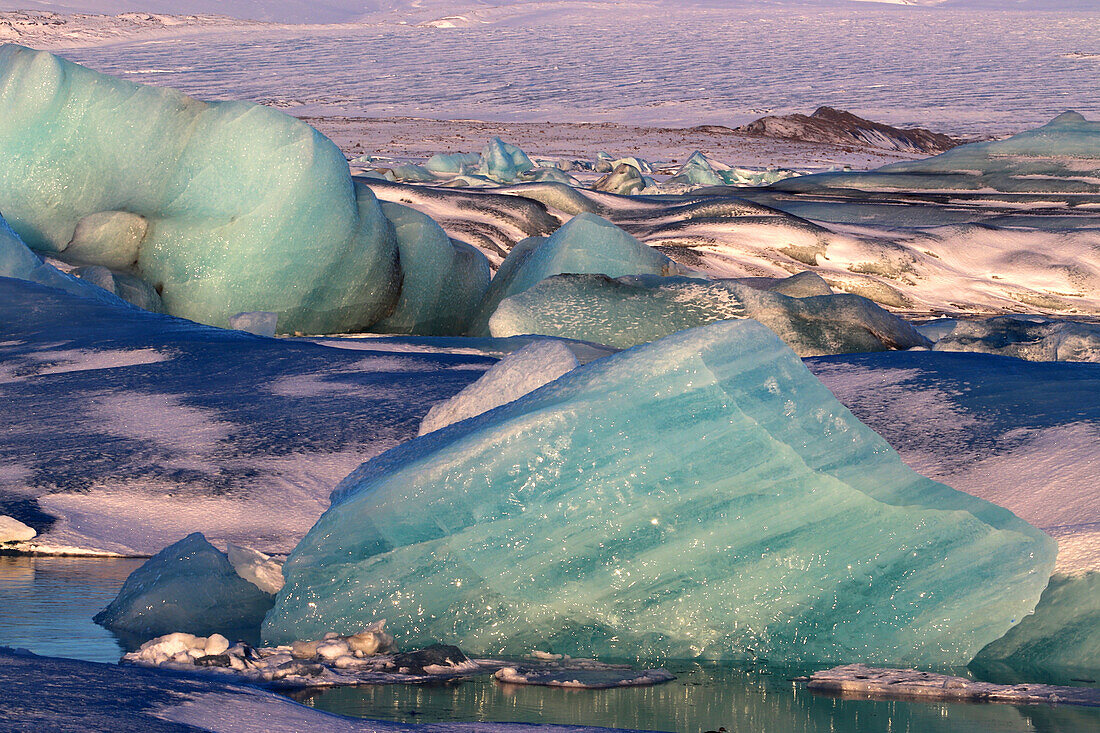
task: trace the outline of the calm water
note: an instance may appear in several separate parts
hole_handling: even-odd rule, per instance
[[[1100,709],[966,704],[938,704],[837,699],[812,694],[790,679],[795,671],[728,665],[679,664],[668,667],[679,679],[656,687],[593,691],[502,685],[483,677],[459,684],[347,688],[293,696],[303,703],[326,711],[362,717],[417,723],[446,720],[535,722],[597,725],[694,733],[725,727],[729,733],[853,733],[857,732],[924,733],[963,731],[970,733],[1084,733],[1100,730]],[[123,651],[114,636],[92,623],[90,617],[112,599],[127,576],[142,560],[0,556],[0,645],[26,647],[37,653],[108,662],[115,662]]]

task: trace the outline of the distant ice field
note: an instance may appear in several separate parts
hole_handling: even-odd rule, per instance
[[[594,7],[531,17],[523,23],[494,23],[457,29],[394,24],[309,26],[266,25],[136,38],[99,46],[67,49],[64,37],[51,39],[48,47],[79,63],[138,82],[175,87],[203,99],[242,98],[278,107],[297,115],[403,116],[504,121],[620,122],[669,126],[738,125],[763,115],[811,111],[823,103],[896,125],[919,125],[954,134],[1003,134],[1037,126],[1069,108],[1094,118],[1100,115],[1096,81],[1100,76],[1100,12],[1006,12],[905,7],[677,9],[665,8],[610,9]]]

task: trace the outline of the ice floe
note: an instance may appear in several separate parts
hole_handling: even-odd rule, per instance
[[[911,669],[874,668],[861,664],[853,664],[814,673],[807,684],[810,690],[848,695],[895,699],[916,698],[925,700],[991,702],[1015,704],[1055,703],[1086,705],[1100,705],[1100,689],[1036,684],[1003,685]]]

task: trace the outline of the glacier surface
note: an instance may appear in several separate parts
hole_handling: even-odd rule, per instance
[[[548,278],[524,291],[503,300],[489,321],[490,332],[497,337],[532,334],[578,339],[623,349],[655,340],[676,331],[722,320],[751,318],[769,327],[801,356],[928,347],[932,344],[908,323],[861,296],[846,293],[792,298],[777,291],[764,291],[733,281],[715,281],[678,277],[630,276],[614,279],[600,275],[561,275]],[[796,284],[790,285],[795,292],[806,292]]]
[[[363,461],[413,436],[428,409],[476,379],[501,355],[527,342],[409,344],[396,337],[373,339],[270,339],[137,310],[83,281],[72,281],[102,293],[104,299],[83,298],[23,280],[0,277],[0,401],[14,408],[0,410],[0,511],[37,529],[36,547],[149,555],[197,529],[220,547],[229,542],[268,552],[288,553],[326,507],[333,486]]]
[[[329,508],[283,566],[287,582],[264,623],[264,640],[279,642],[356,629],[383,609],[400,645],[443,640],[480,653],[519,654],[539,648],[579,656],[760,658],[791,663],[854,658],[928,664],[962,664],[1034,606],[1054,564],[1054,542],[1007,511],[919,476],[904,466],[888,445],[845,410],[771,331],[748,320],[696,328],[591,363],[510,404],[408,442],[361,466],[336,488]]]

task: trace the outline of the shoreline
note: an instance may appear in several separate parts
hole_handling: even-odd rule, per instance
[[[771,166],[815,172],[838,168],[868,169],[900,161],[921,159],[929,156],[867,147],[808,142],[748,134],[720,125],[700,125],[686,128],[606,122],[502,122],[462,119],[444,120],[415,117],[326,116],[295,115],[333,141],[348,158],[375,154],[402,160],[423,159],[437,153],[479,153],[490,139],[496,136],[534,156],[591,159],[601,150],[618,157],[635,156],[680,165],[696,150],[732,166],[762,168]]]

